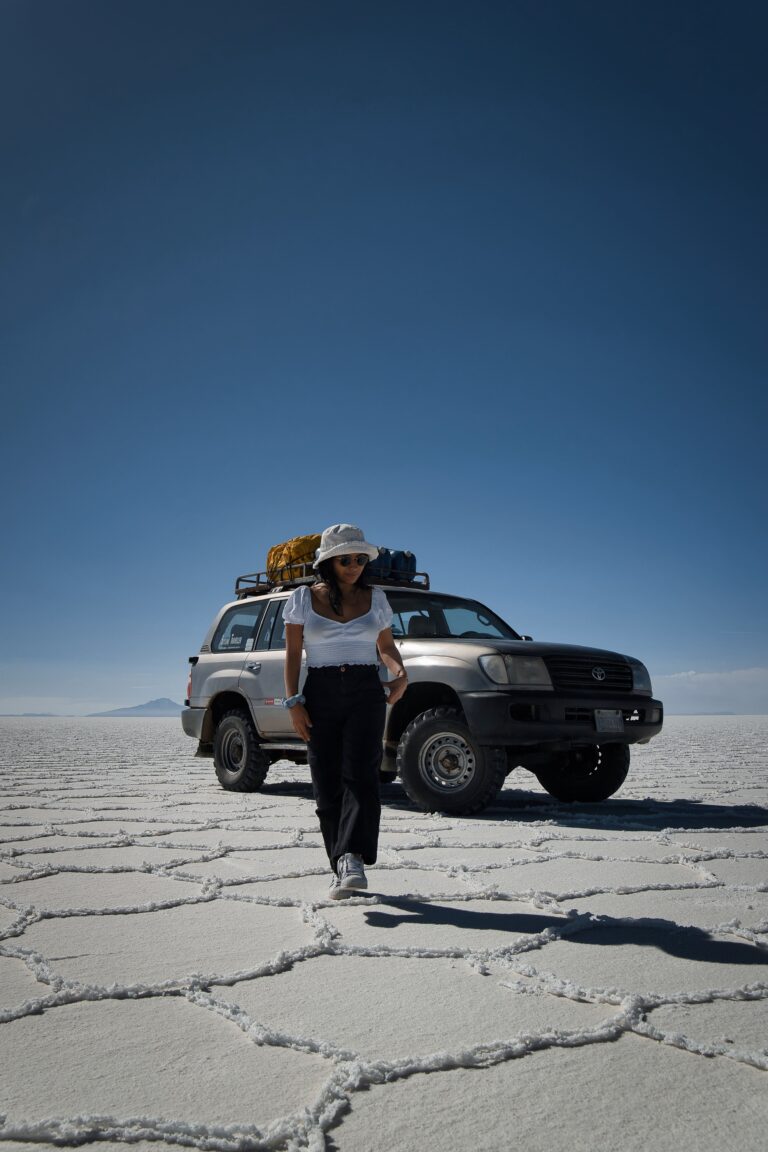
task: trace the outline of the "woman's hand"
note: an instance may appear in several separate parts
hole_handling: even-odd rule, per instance
[[[395,704],[404,694],[408,684],[407,675],[402,672],[399,676],[390,681],[384,682],[384,687],[388,693],[387,701],[389,705]]]
[[[305,706],[302,704],[298,703],[290,709],[291,719],[294,729],[301,739],[308,743],[310,738],[310,731],[312,724]]]
[[[395,644],[391,629],[387,627],[380,632],[377,641],[377,647],[383,663],[390,673],[394,673],[394,679],[382,683],[387,693],[387,701],[389,705],[393,705],[402,697],[408,685],[408,678],[399,652]]]

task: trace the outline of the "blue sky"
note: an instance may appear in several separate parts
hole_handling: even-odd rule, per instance
[[[259,568],[271,543],[339,521],[359,522],[374,542],[413,549],[439,589],[477,596],[533,637],[609,647],[644,658],[669,710],[768,711],[768,610],[766,606],[766,213],[766,9],[762,3],[556,2],[204,2],[196,0],[5,0],[0,9],[3,178],[0,190],[1,453],[0,710],[78,713],[184,694],[187,661],[239,573]]]

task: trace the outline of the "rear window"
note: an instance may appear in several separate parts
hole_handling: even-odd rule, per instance
[[[246,652],[253,651],[257,630],[266,605],[262,602],[235,607],[225,614],[216,631],[211,646],[212,652]]]

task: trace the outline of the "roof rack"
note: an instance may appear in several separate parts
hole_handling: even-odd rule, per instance
[[[292,588],[304,583],[312,583],[316,578],[316,574],[309,564],[295,564],[273,572],[259,572],[241,575],[237,577],[235,585],[235,595],[238,599],[250,596],[260,595],[278,588]]]
[[[314,583],[317,579],[317,574],[311,564],[294,564],[268,572],[258,572],[237,576],[235,587],[235,598],[239,599],[255,596],[282,589],[291,589],[300,585]],[[413,587],[429,590],[431,581],[427,572],[417,572],[409,574],[390,573],[386,578],[375,577],[371,579],[371,583],[377,585]]]

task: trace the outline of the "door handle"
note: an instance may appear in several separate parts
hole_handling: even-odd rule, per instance
[[[262,666],[261,663],[246,663],[246,670],[257,675],[260,671]]]

